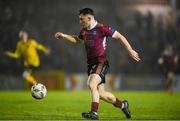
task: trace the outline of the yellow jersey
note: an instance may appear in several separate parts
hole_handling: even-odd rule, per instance
[[[16,50],[15,52],[11,52],[7,55],[13,58],[16,58],[17,59],[21,57],[22,56],[24,60],[24,66],[28,67],[29,66],[38,67],[40,65],[40,61],[39,56],[37,50],[40,50],[44,52],[45,53],[47,53],[47,48],[41,44],[37,43],[36,40],[32,39],[29,39],[25,42],[21,40],[19,41],[18,42],[16,46]]]

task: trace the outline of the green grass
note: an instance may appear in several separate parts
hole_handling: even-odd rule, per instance
[[[24,91],[26,92],[14,92],[0,91],[0,120],[44,120],[42,119],[51,120],[85,120],[81,116],[81,112],[90,110],[90,94],[88,91],[84,91],[80,92],[76,91],[57,92],[49,91],[46,97],[42,100],[36,100],[31,97],[30,92]],[[116,96],[123,100],[126,99],[128,100],[130,105],[130,109],[132,113],[132,120],[180,120],[180,93],[176,93],[173,95],[169,95],[165,92],[136,92],[130,91],[132,92],[113,92]],[[126,119],[123,113],[119,109],[115,108],[111,105],[102,101],[101,100],[99,108],[99,115],[101,120],[124,120]]]

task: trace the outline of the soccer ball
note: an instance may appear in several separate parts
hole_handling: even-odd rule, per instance
[[[32,97],[34,97],[36,99],[42,99],[46,96],[47,92],[47,91],[46,87],[42,84],[41,83],[38,83],[34,84],[31,88],[31,93]]]

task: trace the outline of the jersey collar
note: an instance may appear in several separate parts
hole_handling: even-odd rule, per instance
[[[86,29],[89,30],[93,30],[91,29],[95,28],[96,24],[97,26],[97,21],[95,21],[95,23],[89,28]]]

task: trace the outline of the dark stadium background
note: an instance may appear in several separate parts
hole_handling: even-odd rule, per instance
[[[62,70],[66,73],[86,73],[86,56],[84,46],[78,45],[74,45],[68,42],[55,40],[54,36],[55,32],[60,31],[70,34],[78,34],[80,26],[79,25],[78,15],[79,9],[86,7],[90,7],[94,9],[96,18],[99,22],[106,23],[113,27],[123,34],[133,46],[140,54],[142,61],[139,63],[134,62],[128,55],[124,48],[119,43],[112,39],[108,41],[107,53],[110,63],[110,72],[114,74],[119,74],[119,73],[127,75],[129,74],[138,77],[142,76],[155,77],[162,75],[161,69],[157,62],[159,56],[162,51],[164,46],[167,42],[173,44],[178,54],[180,51],[180,3],[178,0],[93,0],[29,0],[0,0],[0,76],[1,84],[0,89],[11,89],[11,87],[18,89],[23,86],[16,86],[8,85],[8,79],[10,84],[12,84],[10,80],[14,81],[15,85],[21,85],[17,83],[21,79],[21,75],[23,68],[21,61],[16,61],[3,55],[3,51],[9,50],[14,51],[18,40],[18,34],[20,30],[24,30],[28,31],[31,37],[48,46],[51,50],[51,55],[45,56],[40,53],[41,59],[41,66],[39,70]],[[178,63],[176,74],[180,73],[180,67]]]

